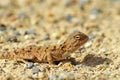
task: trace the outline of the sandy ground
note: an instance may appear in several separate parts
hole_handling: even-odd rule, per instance
[[[0,0],[0,53],[11,51],[18,48],[24,47],[32,44],[45,46],[43,45],[51,45],[49,44],[55,45],[58,40],[66,38],[66,35],[73,31],[78,30],[88,35],[90,39],[89,40],[86,44],[80,47],[76,52],[72,53],[71,52],[71,57],[75,59],[76,60],[69,60],[61,62],[56,63],[55,67],[47,63],[43,63],[31,62],[24,63],[20,61],[3,59],[0,60],[0,80],[120,80],[120,0],[32,0]]]

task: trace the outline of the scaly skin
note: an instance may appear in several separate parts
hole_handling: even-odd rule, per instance
[[[59,61],[67,58],[70,54],[76,50],[82,45],[88,41],[88,36],[81,32],[77,31],[72,33],[67,37],[67,38],[62,44],[50,46],[46,47],[47,46],[43,46],[37,47],[39,46],[28,46],[24,48],[18,49],[8,53],[0,54],[0,59],[20,59],[29,60],[37,62],[49,62],[49,64],[54,64],[54,61]]]

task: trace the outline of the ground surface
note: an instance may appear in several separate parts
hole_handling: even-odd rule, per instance
[[[0,51],[1,53],[13,50],[17,48],[24,47],[28,45],[34,44],[39,45],[47,45],[52,44],[52,45],[56,44],[56,41],[60,39],[64,39],[68,33],[69,33],[75,30],[79,30],[84,33],[88,35],[90,39],[87,43],[78,50],[70,55],[72,56],[70,57],[75,58],[75,61],[71,60],[64,61],[59,63],[55,66],[50,65],[47,63],[32,63],[34,62],[23,63],[19,61],[13,60],[0,60],[0,80],[47,80],[49,77],[49,80],[119,80],[120,78],[120,0],[3,0],[5,1],[0,0]]]

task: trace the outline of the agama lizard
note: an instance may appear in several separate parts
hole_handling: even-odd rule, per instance
[[[70,54],[76,50],[82,45],[88,41],[88,36],[81,32],[77,31],[72,33],[71,33],[62,44],[47,46],[37,46],[33,45],[25,47],[26,48],[22,48],[9,52],[0,54],[0,59],[20,59],[29,60],[37,62],[48,62],[50,64],[54,64],[55,61],[59,61],[65,59],[69,56],[70,56]]]

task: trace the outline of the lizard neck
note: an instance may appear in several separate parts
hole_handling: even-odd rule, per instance
[[[63,44],[64,48],[66,52],[70,52],[71,53],[78,49],[80,46],[77,41],[73,41],[69,42],[70,41],[65,41]]]
[[[62,58],[67,58],[71,55],[69,54],[75,51],[75,50],[79,48],[80,47],[77,47],[75,43],[73,44],[72,44],[69,42],[66,41],[61,44],[59,45],[58,46],[59,51],[60,49],[59,56],[60,54]],[[62,51],[62,52],[61,53],[61,51]]]
[[[73,52],[80,47],[76,45],[78,44],[76,43],[70,43],[66,41],[61,44],[59,46],[60,49],[65,51],[68,52]]]

